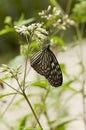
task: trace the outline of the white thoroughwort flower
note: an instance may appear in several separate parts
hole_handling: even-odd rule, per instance
[[[41,41],[42,44],[42,42],[47,40],[48,32],[47,33],[46,29],[43,28],[43,23],[34,23],[28,26],[24,26],[26,25],[20,26],[22,27],[15,26],[16,31],[21,34],[26,35],[24,36],[28,35],[32,41]]]
[[[24,35],[28,35],[29,34],[28,29],[25,25],[21,25],[23,26],[18,27],[20,26],[14,26],[15,30],[19,33]]]
[[[45,20],[50,21],[50,27],[52,22],[52,26],[55,28],[61,29],[64,30],[68,27],[72,25],[75,25],[75,22],[69,18],[68,14],[65,14],[62,10],[58,10],[57,7],[52,8],[50,5],[50,8],[49,6],[47,10],[43,10],[39,15],[41,16],[41,18],[47,19]]]
[[[73,20],[69,19],[68,18],[67,23],[69,23],[69,25],[75,25],[75,22]]]
[[[51,10],[51,6],[49,5],[47,9],[49,12]]]
[[[43,23],[35,23],[33,24],[32,24],[28,26],[28,30],[30,33],[32,37],[31,36],[32,40],[36,40],[38,42],[39,40],[39,44],[41,41],[41,43],[45,40],[47,40],[48,31],[47,33],[46,29],[43,28]]]
[[[57,8],[55,6],[53,9],[53,13],[56,17],[57,16],[62,14],[62,11],[61,10],[57,10]]]

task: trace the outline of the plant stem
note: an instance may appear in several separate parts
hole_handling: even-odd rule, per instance
[[[29,100],[27,97],[26,93],[24,92],[26,91],[23,91],[23,95],[27,102],[33,113],[35,118],[39,125],[41,129],[42,130],[44,129],[42,127],[37,116]]]
[[[82,98],[83,102],[83,118],[84,126],[85,130],[86,130],[86,110],[85,97],[85,80],[83,80],[82,85],[82,92],[83,100]]]
[[[66,13],[69,14],[70,12],[73,0],[68,0],[66,9]]]
[[[48,96],[49,92],[49,89],[48,91],[47,89],[46,94],[44,94],[41,100],[41,103],[40,104],[44,103],[42,104],[44,104]],[[37,115],[39,119],[41,115],[41,114],[46,110],[42,107],[41,106],[38,110],[38,114]],[[33,126],[36,127],[37,123],[36,121]]]
[[[9,108],[10,106],[13,102],[16,96],[17,95],[14,95],[11,100],[8,104],[4,111],[3,112],[2,114],[1,112],[0,118],[3,117]]]
[[[22,92],[22,88],[17,76],[16,77],[12,71],[11,72],[12,76],[13,76],[17,83],[19,87],[18,90],[20,89]]]
[[[82,59],[81,60],[81,64],[83,77],[82,78],[82,98],[83,110],[83,118],[84,126],[85,130],[86,130],[86,105],[85,100],[86,102],[85,97],[85,77],[84,73],[85,69]]]
[[[85,78],[84,74],[85,72],[85,67],[83,61],[83,55],[82,51],[83,53],[82,46],[82,37],[83,39],[82,34],[83,30],[81,33],[81,29],[80,31],[79,26],[77,26],[76,30],[77,32],[77,36],[80,43],[80,60],[82,72],[82,97],[83,111],[83,115],[84,129],[86,130],[86,109],[85,96]]]
[[[43,130],[43,129],[36,114],[28,98],[27,97],[27,96],[25,92],[25,84],[26,74],[27,68],[28,56],[29,44],[28,39],[26,34],[26,39],[28,46],[26,58],[25,63],[24,76],[23,83],[23,87],[22,91],[23,95],[27,102],[32,111],[33,114],[41,129],[42,130]]]
[[[6,82],[0,79],[1,83],[2,82],[14,90],[19,93],[22,94],[19,90],[18,88],[18,90],[16,89]]]
[[[29,45],[28,46],[27,53],[25,61],[25,66],[24,73],[23,86],[23,90],[25,90],[25,85],[26,73],[27,68],[28,56]],[[26,38],[27,44],[29,44],[27,36],[26,34]]]

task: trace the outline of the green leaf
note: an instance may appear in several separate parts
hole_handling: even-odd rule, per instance
[[[12,95],[17,94],[19,93],[9,93],[7,94],[1,94],[0,97],[1,98]]]
[[[57,45],[58,44],[62,46],[65,46],[65,42],[60,38],[56,36],[54,36],[51,38],[51,42],[52,40],[54,44]]]
[[[27,122],[28,116],[29,115],[25,115],[22,119],[19,126],[18,130],[23,130],[25,127]]]
[[[65,125],[73,121],[77,120],[77,118],[72,118],[74,119],[68,119],[63,121],[59,123],[58,122],[58,127],[63,126],[61,125]]]
[[[10,27],[7,27],[1,30],[0,31],[0,35],[3,35],[10,32],[14,32],[15,30],[14,29]]]
[[[12,25],[12,18],[10,16],[6,16],[4,22],[5,24]]]
[[[65,75],[66,76],[68,76],[69,78],[69,76],[66,70],[66,65],[64,64],[60,64],[60,67],[62,71]]]
[[[12,77],[11,76],[5,75],[3,76],[5,77],[0,78],[1,81],[3,82],[3,81],[8,79]]]
[[[14,22],[15,27],[16,26],[20,26],[28,24],[36,20],[35,19],[35,18],[24,19],[24,15],[22,14],[19,20],[19,21]]]
[[[47,88],[48,83],[46,79],[44,80],[34,81],[34,82],[30,84],[33,86],[37,86],[42,88],[47,89],[46,86]]]

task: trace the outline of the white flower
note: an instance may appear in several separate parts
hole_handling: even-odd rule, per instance
[[[14,26],[15,29],[18,33],[26,35],[28,34],[28,28],[24,25],[20,26],[22,27],[16,26]]]

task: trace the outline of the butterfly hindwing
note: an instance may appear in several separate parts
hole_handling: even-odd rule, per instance
[[[48,50],[49,52],[50,66],[50,73],[48,77],[48,79],[51,85],[52,84],[54,86],[61,86],[63,79],[61,70],[58,62],[55,56],[51,50]]]

